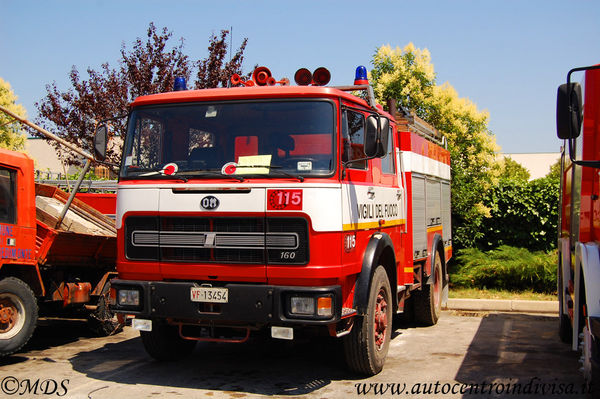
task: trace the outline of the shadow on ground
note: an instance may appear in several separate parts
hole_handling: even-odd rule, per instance
[[[268,395],[302,395],[316,391],[336,381],[351,385],[364,377],[349,372],[345,367],[340,340],[324,337],[299,339],[293,343],[262,337],[255,337],[243,344],[209,343],[198,343],[191,356],[180,361],[161,363],[152,359],[145,353],[140,338],[135,338],[112,344],[108,344],[96,350],[80,353],[70,359],[74,370],[85,374],[90,378],[122,384],[143,384],[161,386],[161,392],[167,392],[164,387],[200,389],[234,393],[240,397],[253,394]],[[395,326],[394,339],[400,339],[402,325]]]
[[[61,346],[81,340],[98,336],[91,331],[86,320],[78,319],[40,319],[32,336],[26,345],[17,353],[10,356],[0,357],[0,366],[17,364],[27,361],[30,354]]]
[[[558,336],[558,324],[557,317],[520,314],[501,313],[488,315],[483,318],[475,336],[457,373],[456,380],[464,384],[470,384],[473,388],[464,394],[463,398],[486,397],[517,397],[521,395],[528,397],[559,398],[583,398],[583,378],[579,370],[580,366],[578,362],[579,354],[570,350],[570,345],[562,343]],[[549,377],[549,371],[559,369],[564,370],[559,377]]]

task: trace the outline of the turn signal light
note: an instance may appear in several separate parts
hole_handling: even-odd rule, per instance
[[[317,315],[320,316],[324,316],[331,317],[333,314],[332,298],[330,297],[319,297],[317,301]]]

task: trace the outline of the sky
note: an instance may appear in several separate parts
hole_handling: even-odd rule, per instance
[[[555,133],[556,89],[571,68],[600,63],[600,0],[418,0],[372,1],[339,0],[262,1],[146,0],[0,0],[0,77],[9,82],[32,121],[37,117],[36,103],[46,95],[46,85],[55,82],[60,90],[66,91],[71,86],[67,75],[75,65],[85,78],[86,68],[98,69],[104,61],[116,67],[122,45],[130,49],[135,38],[144,38],[150,21],[173,32],[173,39],[185,38],[184,52],[193,60],[206,58],[209,37],[225,29],[232,29],[234,50],[238,48],[244,38],[249,38],[245,52],[244,71],[249,72],[254,65],[266,65],[276,78],[288,77],[292,80],[295,71],[303,66],[311,70],[321,66],[328,68],[333,76],[330,85],[352,85],[355,67],[363,64],[370,70],[373,53],[383,44],[401,48],[412,41],[416,47],[430,51],[438,85],[448,81],[462,97],[470,98],[478,108],[489,112],[489,127],[503,153],[558,152],[561,144]]]

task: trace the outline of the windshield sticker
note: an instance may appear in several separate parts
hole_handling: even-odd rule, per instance
[[[297,162],[297,170],[302,171],[311,171],[312,169],[312,162],[310,161],[301,161]]]
[[[174,175],[178,170],[178,165],[175,163],[169,163],[164,166],[161,172],[162,174],[167,175]]]
[[[237,164],[234,162],[229,162],[222,166],[221,173],[225,175],[231,175],[236,173],[237,168]]]
[[[235,174],[269,174],[271,162],[271,155],[255,155],[251,156],[240,156],[238,160],[237,169]]]

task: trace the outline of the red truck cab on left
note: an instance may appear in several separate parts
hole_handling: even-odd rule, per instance
[[[112,220],[84,202],[74,199],[61,222],[60,214],[67,202],[68,194],[53,186],[36,184],[34,180],[34,162],[26,154],[0,149],[0,356],[9,355],[21,349],[32,336],[40,312],[54,316],[89,317],[93,328],[100,334],[112,333],[118,326],[108,309],[104,295],[109,291],[109,279],[114,276],[116,242],[114,224]]]

